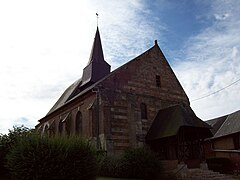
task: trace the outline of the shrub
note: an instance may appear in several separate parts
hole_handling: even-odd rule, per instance
[[[98,174],[99,176],[110,177],[122,177],[121,174],[121,170],[120,172],[121,166],[121,161],[120,157],[114,156],[106,156],[102,158],[99,165],[99,174]]]
[[[4,135],[0,135],[0,174],[6,174],[8,171],[9,170],[5,167],[6,163],[6,157],[7,155],[19,139],[26,137],[29,134],[33,131],[23,126],[18,127],[14,126],[12,130],[9,130],[9,133]]]
[[[126,151],[123,155],[121,166],[122,170],[121,169],[123,178],[124,177],[131,178],[136,178],[153,179],[157,179],[161,170],[161,166],[159,158],[153,152],[146,148],[138,148],[136,149],[131,149]]]
[[[31,135],[20,140],[16,145],[11,151],[7,158],[7,164],[10,170],[12,177],[16,179],[34,179],[38,180],[47,179],[85,179],[83,180],[89,179],[90,180],[95,178],[97,171],[97,165],[95,157],[94,152],[89,144],[84,140],[77,137],[54,137],[50,138],[46,137],[41,137],[37,135]]]
[[[159,158],[153,152],[148,149],[144,148],[138,148],[136,149],[131,149],[124,152],[122,156],[118,157],[106,157],[101,161],[100,166],[100,170],[99,174],[102,176],[114,177],[127,178],[135,178],[152,179],[156,179],[159,177],[161,170],[161,166]]]
[[[210,158],[206,160],[207,164],[208,164],[208,168],[211,170],[222,173],[232,173],[233,165],[231,162],[231,160],[227,158],[221,158],[216,157],[214,158]]]
[[[7,169],[5,167],[6,160],[5,157],[6,159],[7,150],[5,149],[4,140],[4,135],[0,135],[0,175],[7,173]]]

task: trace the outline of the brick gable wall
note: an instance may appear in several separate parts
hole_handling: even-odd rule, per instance
[[[189,105],[189,101],[187,96],[172,70],[158,46],[156,45],[146,52],[118,69],[114,72],[102,82],[99,84],[101,96],[101,105],[103,114],[101,119],[104,123],[106,146],[108,152],[113,153],[119,152],[130,147],[142,146],[144,143],[145,137],[158,110],[174,104],[182,104]],[[142,103],[146,104],[147,110],[147,118],[142,120],[141,115],[140,104]],[[156,82],[156,75],[160,76],[161,87],[157,87]]]

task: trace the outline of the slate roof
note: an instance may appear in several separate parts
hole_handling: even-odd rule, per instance
[[[68,87],[55,104],[46,115],[47,116],[58,109],[64,105],[77,98],[81,96],[87,92],[91,90],[95,87],[100,83],[110,76],[115,73],[119,70],[126,67],[129,64],[133,61],[137,59],[144,54],[147,53],[152,50],[152,49],[157,47],[160,51],[161,51],[157,43],[156,45],[152,47],[139,56],[134,58],[118,68],[113,71],[101,79],[94,83],[87,85],[89,86],[82,87],[82,79],[79,79],[73,83],[70,87]],[[44,118],[43,116],[42,120]],[[41,120],[42,119],[38,120],[41,121]]]
[[[101,79],[110,73],[110,66],[104,59],[100,35],[98,27],[97,28],[92,48],[90,56],[89,61],[86,67],[84,68],[82,78],[79,79],[69,86],[50,110],[47,114],[48,115],[55,111],[56,110],[61,107],[72,99],[77,95],[87,89],[93,84]]]
[[[140,55],[134,58],[118,68],[108,74],[104,77],[95,82],[90,83],[83,85],[83,81],[82,78],[73,83],[70,87],[68,87],[62,95],[50,110],[47,114],[46,116],[39,120],[41,123],[41,120],[63,106],[69,103],[75,99],[90,91],[95,87],[97,86],[103,81],[110,76],[114,74],[119,70],[126,67],[127,66],[132,62],[136,60],[141,56],[142,56],[146,53],[148,53],[154,49],[157,48],[161,53],[164,56],[156,41],[155,40],[155,45]],[[89,62],[91,65],[92,59],[92,54],[95,54],[93,51],[90,56]],[[96,34],[97,35],[98,33],[98,28]]]
[[[47,115],[50,114],[57,109],[64,105],[67,101],[76,88],[78,87],[81,82],[81,79],[79,79],[76,81],[65,90],[65,91],[54,105],[47,114]]]
[[[103,51],[101,41],[100,35],[98,27],[97,28],[93,44],[90,56],[89,61],[86,67],[83,69],[82,82],[81,86],[85,86],[88,82],[88,84],[94,83],[96,82],[110,73],[110,69],[111,67],[104,59]]]
[[[214,137],[212,138],[216,138],[228,135],[235,133],[240,132],[240,110],[238,111],[237,111],[228,115],[226,115],[221,117],[206,121],[206,123],[207,123],[213,127],[212,132],[214,133]]]
[[[180,105],[175,105],[173,106],[159,110],[146,136],[146,140],[149,141],[155,140],[167,137],[175,136],[178,132],[181,127],[192,127],[205,129],[203,134],[204,138],[213,136],[210,130],[211,126],[210,126],[197,117],[192,110],[186,110]]]
[[[212,125],[212,128],[211,130],[214,136],[216,133],[222,125],[227,118],[229,116],[227,115],[220,117],[210,120],[206,121],[206,123],[210,125],[211,127]]]
[[[91,51],[90,57],[89,59],[88,66],[91,62],[95,61],[96,62],[100,62],[104,61],[104,57],[101,41],[100,35],[98,27],[97,28],[93,44]]]

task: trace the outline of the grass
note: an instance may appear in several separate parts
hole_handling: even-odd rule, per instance
[[[8,175],[0,175],[0,180],[11,180],[10,176]]]
[[[112,178],[112,177],[98,177],[96,180],[137,180],[137,179],[122,179],[122,178]],[[138,179],[139,180],[139,179]]]
[[[136,179],[124,179],[118,178],[104,177],[97,177],[96,180],[138,180]],[[8,176],[0,176],[0,180],[10,180],[12,179]]]

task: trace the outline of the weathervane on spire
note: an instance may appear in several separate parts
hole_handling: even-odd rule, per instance
[[[99,16],[98,18],[99,14],[97,13],[96,12],[97,20],[97,27],[98,25],[98,20]]]

